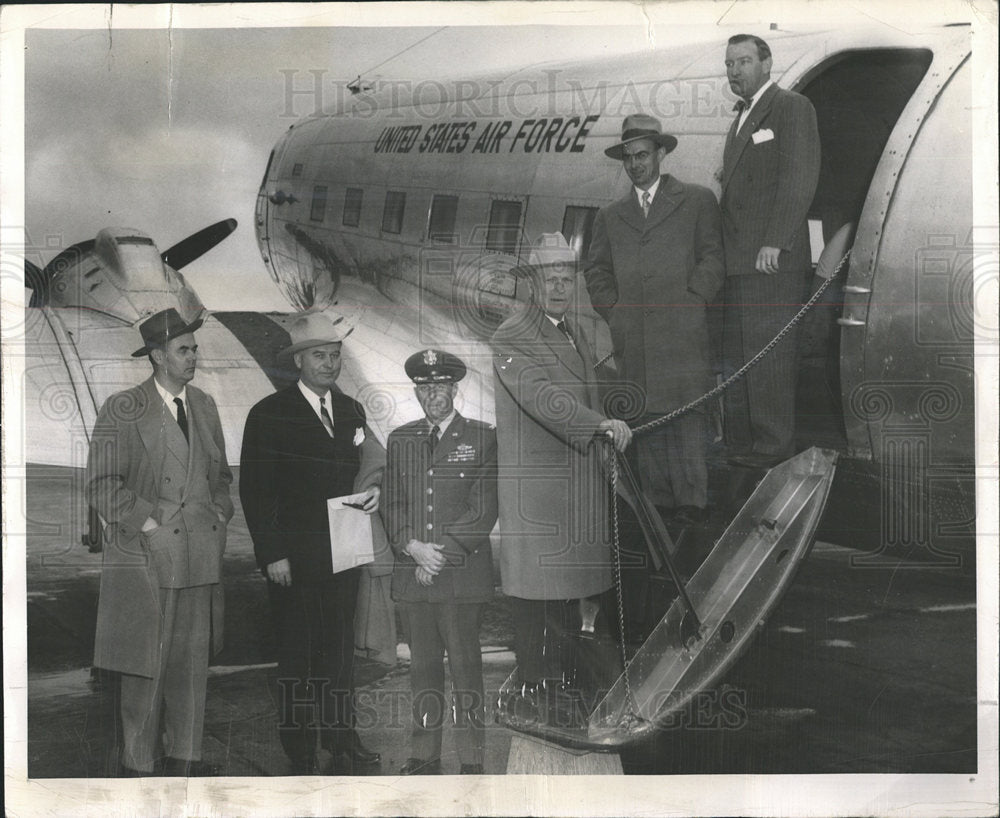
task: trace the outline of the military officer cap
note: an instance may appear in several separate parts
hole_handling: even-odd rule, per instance
[[[443,382],[457,383],[466,375],[467,368],[463,361],[456,356],[445,351],[433,349],[425,349],[412,355],[405,361],[404,368],[407,375],[415,384]]]

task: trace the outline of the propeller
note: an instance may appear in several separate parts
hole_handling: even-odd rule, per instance
[[[211,225],[184,239],[163,252],[161,256],[162,261],[174,269],[179,270],[201,256],[223,240],[234,231],[237,225],[237,221],[230,218]]]

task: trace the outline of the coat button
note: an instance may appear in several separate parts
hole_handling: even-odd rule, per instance
[[[217,526],[215,525],[213,525],[212,528],[213,531],[215,531],[217,530]]]
[[[431,531],[433,528],[433,524],[429,523],[425,525],[426,530]]]
[[[181,503],[181,508],[185,508],[186,507],[186,503],[184,502]]]
[[[433,469],[428,469],[427,471],[427,475],[429,476],[433,476],[434,472]]]
[[[433,510],[433,506],[431,505],[427,505],[426,509],[428,512],[432,512]]]
[[[171,483],[171,478],[169,477],[165,477],[165,482],[169,483],[170,481]]]
[[[464,472],[460,472],[459,475],[460,478],[464,478],[465,476]]]
[[[433,488],[429,487],[426,490],[426,494],[431,495],[433,494]]]
[[[178,534],[180,533],[179,529],[174,529],[174,534]]]

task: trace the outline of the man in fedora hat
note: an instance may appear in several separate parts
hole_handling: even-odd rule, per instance
[[[354,622],[360,567],[333,573],[327,499],[355,493],[355,480],[373,448],[385,453],[365,432],[365,413],[361,404],[333,388],[341,370],[342,343],[352,330],[340,319],[316,311],[300,314],[289,326],[290,345],[282,352],[299,370],[298,382],[259,401],[250,411],[244,431],[240,471],[240,495],[258,564],[266,579],[278,653],[279,737],[296,775],[321,772],[317,759],[318,745],[331,752],[335,774],[353,774],[356,765],[377,763],[381,757],[363,746],[355,729],[353,690]],[[372,515],[378,508],[381,469],[371,469],[362,510]]]
[[[392,590],[409,633],[413,724],[409,757],[400,774],[438,774],[441,770],[442,727],[445,711],[444,656],[447,651],[452,683],[452,715],[461,774],[482,774],[484,761],[484,696],[479,631],[485,604],[494,598],[490,533],[497,519],[497,434],[491,425],[463,417],[454,407],[459,383],[466,374],[465,362],[445,350],[426,349],[409,356],[404,365],[425,416],[393,431],[389,437],[383,508],[391,544],[397,556]]]
[[[626,195],[597,212],[585,275],[594,310],[609,323],[619,379],[637,391],[636,410],[627,420],[637,424],[658,418],[700,396],[714,385],[710,365],[706,305],[714,298],[725,277],[718,203],[710,190],[660,173],[661,162],[677,146],[677,138],[662,132],[659,120],[641,113],[625,117],[621,142],[604,151],[610,158],[622,161],[633,186]],[[634,447],[641,486],[655,504],[668,511],[680,525],[702,522],[707,502],[707,422],[703,407],[642,435]]]
[[[203,324],[200,319],[188,323],[172,307],[150,317],[138,327],[144,344],[132,356],[148,356],[154,374],[142,384],[109,397],[100,411],[93,434],[87,470],[87,500],[107,522],[95,643],[94,666],[121,673],[122,775],[151,775],[158,767],[162,727],[164,742],[163,775],[211,775],[217,771],[200,760],[210,653],[222,647],[222,563],[227,523],[234,513],[229,488],[231,482],[220,419],[213,398],[190,384],[196,370],[197,346],[193,333]]]
[[[503,322],[492,337],[499,462],[500,569],[504,594],[511,596],[519,693],[501,705],[514,719],[551,721],[567,697],[573,697],[582,679],[573,635],[581,632],[587,604],[613,587],[610,542],[610,490],[604,461],[606,436],[623,452],[632,436],[623,420],[607,418],[600,408],[591,343],[573,314],[578,273],[577,256],[560,234],[543,235],[529,257],[529,266],[515,271],[531,284],[532,302]],[[605,605],[605,616],[614,609]]]

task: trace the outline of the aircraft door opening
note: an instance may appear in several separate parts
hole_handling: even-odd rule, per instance
[[[795,90],[807,96],[815,107],[822,151],[820,178],[809,216],[813,234],[827,242],[843,224],[858,225],[878,166],[897,121],[926,74],[933,55],[927,49],[874,49],[839,53],[810,72]],[[845,414],[843,395],[855,385],[842,380],[841,356],[850,358],[844,369],[861,372],[864,349],[863,326],[854,341],[842,348],[840,319],[845,298],[845,283],[852,292],[845,269],[805,321],[802,329],[797,400],[797,435],[799,448],[815,444],[848,451],[866,447],[867,433],[861,421]]]

